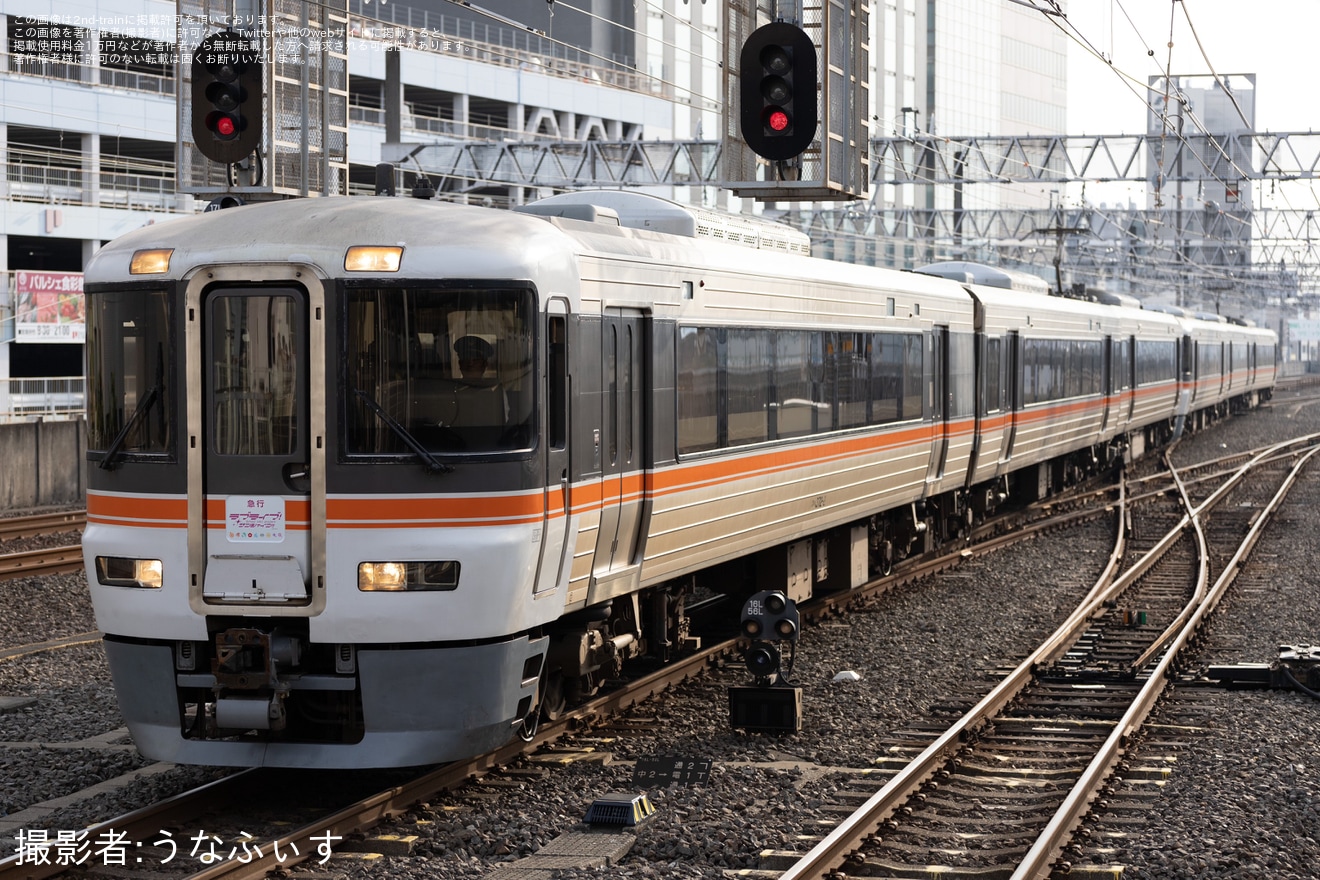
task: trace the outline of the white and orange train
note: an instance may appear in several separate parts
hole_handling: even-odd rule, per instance
[[[87,266],[90,484],[84,545],[90,588],[123,715],[143,755],[181,763],[341,768],[424,764],[467,756],[512,738],[519,726],[591,694],[633,657],[663,658],[692,642],[684,600],[695,591],[785,590],[794,598],[855,587],[909,553],[956,534],[1007,498],[1036,498],[1071,480],[1170,440],[1182,425],[1260,402],[1274,385],[1276,337],[1251,327],[979,285],[973,275],[958,280],[816,260],[795,232],[620,191],[552,197],[514,212],[399,198],[327,198],[248,205],[143,228],[107,244]]]

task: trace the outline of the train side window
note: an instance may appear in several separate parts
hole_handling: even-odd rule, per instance
[[[1023,341],[1022,348],[1023,404],[1031,404],[1037,402],[1038,396],[1039,374],[1039,359],[1038,346],[1036,340],[1027,339]]]
[[[678,348],[676,361],[677,379],[677,418],[678,450],[681,454],[715,449],[718,444],[718,415],[717,400],[718,344],[715,330],[707,328],[681,327],[678,332]]]
[[[975,354],[975,337],[969,333],[951,333],[948,343],[949,372],[948,385],[950,396],[948,418],[967,417],[973,415],[975,404],[974,368]]]
[[[728,446],[736,446],[765,441],[768,437],[769,384],[768,373],[773,354],[771,334],[761,330],[731,330],[727,330],[726,398],[728,433]]]
[[[1066,366],[1067,342],[1058,340],[1049,341],[1051,378],[1048,400],[1058,400],[1066,395],[1066,382],[1064,373]]]
[[[566,324],[565,317],[551,316],[548,323],[548,405],[547,422],[548,442],[552,448],[565,449],[567,442],[567,412],[568,390]]]
[[[802,436],[813,433],[817,407],[821,402],[817,400],[812,379],[813,358],[812,339],[816,334],[805,331],[779,331],[775,336],[775,390],[776,400],[773,405],[776,416],[775,438],[788,438]]]
[[[923,418],[923,391],[927,383],[925,364],[925,351],[924,338],[918,334],[911,334],[904,337],[904,356],[903,383],[898,417],[905,420]]]
[[[921,417],[923,392],[925,381],[924,372],[923,337],[917,334],[878,333],[870,338],[870,423],[879,424]]]
[[[1063,344],[1065,360],[1061,373],[1065,383],[1063,396],[1069,398],[1081,396],[1088,381],[1085,371],[1087,367],[1085,360],[1081,342],[1077,340],[1071,340]]]
[[[901,419],[905,346],[903,337],[897,334],[878,333],[873,335],[871,344],[870,419],[873,424],[883,424]]]
[[[1003,377],[1002,372],[1002,341],[999,337],[986,338],[986,349],[984,373],[985,379],[985,408],[987,413],[999,412],[1002,408]]]
[[[864,425],[867,420],[868,384],[871,350],[868,336],[858,333],[829,334],[833,341],[827,353],[829,374],[837,409],[837,427],[841,429]]]

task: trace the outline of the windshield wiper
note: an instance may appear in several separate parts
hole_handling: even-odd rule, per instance
[[[151,408],[163,390],[160,383],[152,386],[138,404],[130,418],[113,440],[98,463],[98,467],[102,469],[110,469],[132,430]]]
[[[420,458],[426,463],[429,470],[433,472],[446,473],[453,471],[453,467],[440,461],[428,450],[417,441],[410,432],[389,415],[376,401],[363,391],[355,387],[353,391],[368,407],[382,421],[403,440],[406,445]]]

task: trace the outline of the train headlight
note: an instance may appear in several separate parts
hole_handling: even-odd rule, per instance
[[[397,272],[401,266],[402,246],[352,246],[347,249],[344,265],[345,271],[356,272]]]
[[[159,589],[162,585],[163,564],[161,560],[98,556],[95,562],[98,583],[102,585]]]
[[[447,591],[456,589],[458,585],[460,566],[457,561],[430,561],[426,562],[362,562],[358,568],[358,588],[362,591]]]
[[[130,262],[130,275],[153,274],[162,274],[168,272],[173,248],[160,248],[158,249],[144,249],[135,251]]]

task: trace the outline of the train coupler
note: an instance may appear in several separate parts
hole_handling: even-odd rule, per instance
[[[278,629],[268,633],[254,628],[233,628],[215,634],[212,670],[218,686],[238,690],[254,690],[277,687],[279,683],[277,670],[281,668],[290,669],[298,666],[301,653],[301,643],[297,638],[281,633]]]
[[[254,628],[232,628],[215,634],[212,670],[215,679],[214,694],[214,726],[217,730],[283,730],[287,722],[285,702],[290,687],[279,679],[279,668],[290,669],[298,666],[301,653],[301,641],[278,630],[268,632]]]

